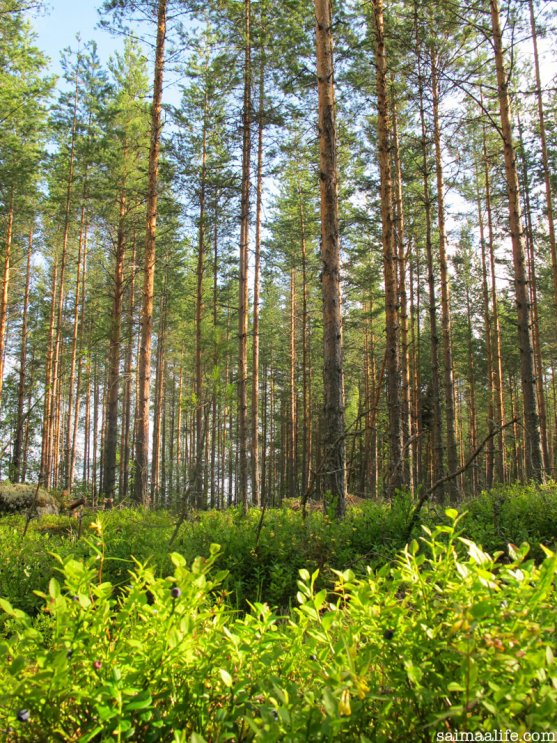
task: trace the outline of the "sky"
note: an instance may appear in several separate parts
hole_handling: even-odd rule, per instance
[[[50,0],[47,4],[46,11],[32,18],[32,24],[38,36],[37,45],[52,60],[52,68],[55,73],[60,74],[60,52],[68,46],[77,47],[76,36],[79,33],[83,42],[93,39],[97,42],[99,55],[101,62],[105,63],[111,54],[122,47],[122,39],[112,35],[108,32],[96,27],[100,18],[97,8],[101,3],[96,0]]]

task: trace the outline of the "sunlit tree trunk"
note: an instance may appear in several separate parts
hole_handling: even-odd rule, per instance
[[[11,257],[13,237],[14,205],[14,195],[12,190],[9,201],[4,256],[4,260],[2,280],[2,288],[0,296],[0,401],[2,396],[3,377],[5,354],[5,346],[9,292],[10,275],[11,267]]]
[[[122,314],[124,286],[124,261],[126,246],[125,222],[127,210],[126,195],[122,191],[119,201],[119,217],[114,270],[113,295],[110,336],[107,400],[107,425],[103,459],[104,472],[103,481],[103,496],[110,501],[114,499],[116,485],[118,430],[118,405],[120,389],[120,362]]]
[[[494,430],[494,416],[496,387],[495,382],[494,356],[492,346],[492,333],[488,286],[485,230],[480,193],[478,188],[477,198],[478,218],[480,233],[481,261],[482,273],[482,287],[483,319],[485,327],[486,358],[487,368],[488,397],[487,420],[489,434]],[[493,437],[490,437],[486,447],[486,460],[485,473],[486,484],[489,489],[493,485],[494,462],[494,450]]]
[[[263,121],[265,101],[265,58],[262,50],[259,84],[257,165],[255,248],[253,290],[253,323],[252,372],[251,427],[252,501],[254,505],[259,505],[261,501],[261,487],[259,429],[260,414],[259,410],[260,360],[260,310],[261,254],[262,200],[263,178],[263,138],[264,130]]]
[[[431,56],[431,75],[433,114],[433,127],[435,150],[435,162],[437,194],[439,243],[439,263],[441,283],[441,318],[443,341],[444,373],[444,393],[447,448],[447,461],[449,473],[456,472],[459,467],[456,434],[454,383],[451,330],[449,280],[447,254],[447,239],[445,221],[444,177],[442,161],[439,102],[438,61],[436,53],[432,51]],[[446,486],[453,498],[456,493],[458,480],[453,478]]]
[[[404,484],[405,467],[403,461],[401,419],[401,373],[399,339],[400,328],[399,323],[398,270],[395,243],[393,204],[393,191],[390,156],[391,148],[391,124],[387,99],[387,64],[384,33],[383,0],[373,0],[373,29],[375,44],[378,148],[379,164],[385,296],[385,312],[387,355],[386,360],[387,400],[389,422],[390,462],[390,471],[386,476],[386,491],[389,496]]]
[[[74,456],[73,447],[75,439],[73,434],[74,414],[74,399],[77,406],[78,391],[74,396],[74,385],[76,368],[79,332],[80,300],[81,280],[82,260],[87,228],[86,221],[85,198],[85,185],[82,203],[76,272],[75,295],[70,364],[70,370],[68,382],[68,395],[67,422],[65,446],[64,489],[70,494],[73,483],[73,465]]]
[[[413,469],[414,447],[410,444],[412,427],[411,418],[410,354],[409,349],[408,314],[407,279],[407,250],[405,242],[405,229],[401,158],[397,111],[393,91],[391,103],[393,127],[393,152],[396,178],[395,179],[394,197],[396,228],[396,238],[398,265],[398,286],[400,329],[400,352],[402,391],[401,419],[404,473],[404,482],[412,493],[414,488]]]
[[[338,516],[342,516],[345,510],[346,488],[344,401],[344,385],[340,267],[340,246],[338,200],[338,188],[332,26],[331,10],[329,0],[315,0],[317,65],[319,109],[320,172],[321,210],[321,240],[324,358],[324,403],[322,437],[322,482],[324,491],[332,501]]]
[[[158,180],[160,145],[162,95],[163,89],[164,50],[165,46],[167,0],[159,0],[158,11],[154,85],[151,115],[151,138],[149,160],[149,173],[147,203],[147,220],[145,254],[144,259],[145,263],[141,325],[141,338],[138,368],[139,394],[136,423],[135,460],[135,501],[147,507],[149,502],[148,483],[149,434],[149,412],[150,394],[154,283],[158,202]]]
[[[541,79],[536,26],[533,0],[529,0],[530,19],[534,54],[534,64],[536,79],[536,96],[538,111],[538,121],[544,178],[545,191],[552,269],[554,299],[555,307],[557,312],[557,250],[551,180],[551,172],[549,163],[544,108],[543,104]]]
[[[22,477],[22,452],[24,443],[25,423],[24,411],[27,380],[27,356],[28,346],[27,342],[28,328],[28,315],[31,273],[31,263],[33,248],[33,226],[29,229],[25,285],[23,303],[23,313],[19,362],[18,399],[11,473],[11,480],[15,483],[20,482]]]
[[[237,495],[245,511],[248,507],[248,399],[247,388],[248,366],[248,319],[249,307],[248,284],[249,249],[250,203],[251,124],[252,117],[251,88],[251,7],[250,0],[244,0],[244,84],[243,117],[242,170],[240,230],[238,327],[239,352],[238,357],[238,481]]]
[[[425,241],[427,265],[427,278],[429,298],[430,339],[431,349],[431,383],[430,392],[431,422],[431,476],[433,481],[437,481],[443,477],[443,453],[440,388],[439,347],[439,338],[437,326],[437,305],[433,253],[432,228],[432,200],[430,182],[430,167],[428,153],[428,134],[426,125],[424,99],[424,84],[420,58],[418,57],[418,77],[422,159],[423,177],[423,194],[426,228]]]
[[[521,220],[520,192],[515,151],[513,145],[508,80],[505,66],[498,0],[490,0],[490,4],[501,127],[501,135],[503,140],[505,165],[509,207],[509,218],[512,247],[516,306],[517,306],[518,336],[520,352],[521,380],[523,403],[526,452],[526,473],[528,477],[542,482],[545,478],[542,456],[538,410],[537,406],[535,374],[530,325],[530,314],[523,234]]]
[[[297,399],[296,376],[297,355],[296,350],[296,317],[297,313],[296,288],[296,272],[294,266],[291,266],[290,275],[290,311],[289,334],[290,338],[289,369],[289,404],[287,453],[287,472],[288,494],[291,499],[297,496]]]

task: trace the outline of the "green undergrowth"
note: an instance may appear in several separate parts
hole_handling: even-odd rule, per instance
[[[157,577],[151,568],[136,561],[123,587],[107,582],[109,560],[102,519],[94,523],[89,541],[92,555],[84,561],[68,555],[57,558],[59,573],[39,596],[42,610],[34,618],[1,599],[0,609],[4,617],[4,639],[0,641],[0,739],[7,741],[119,741],[191,743],[230,741],[380,741],[385,742],[435,740],[439,733],[467,730],[551,731],[557,712],[557,667],[552,649],[555,637],[557,556],[546,547],[543,561],[531,560],[527,544],[492,556],[461,533],[457,511],[447,511],[445,524],[428,529],[381,569],[368,568],[360,578],[351,570],[333,572],[326,588],[318,589],[319,571],[299,570],[295,604],[287,616],[273,611],[266,602],[254,602],[248,612],[233,611],[226,599],[227,573],[218,568],[223,551],[213,544],[206,555],[189,562],[178,552],[168,555],[172,568],[167,577]]]
[[[412,503],[408,497],[401,495],[392,503],[370,501],[349,509],[345,519],[337,523],[319,512],[310,513],[305,521],[300,513],[287,508],[267,510],[258,543],[257,532],[261,512],[255,509],[244,515],[238,510],[198,512],[182,525],[171,550],[182,554],[189,563],[197,556],[208,556],[213,542],[221,545],[216,567],[228,571],[223,587],[227,593],[227,600],[234,608],[245,609],[251,601],[264,601],[284,612],[295,599],[299,569],[320,570],[318,587],[327,586],[335,570],[351,569],[358,575],[363,575],[367,566],[378,567],[390,561],[405,544]],[[32,521],[28,532],[23,539],[24,518],[11,516],[0,519],[0,594],[20,609],[33,613],[40,604],[34,590],[46,591],[56,565],[50,553],[85,560],[93,555],[87,539],[78,538],[78,521],[65,517],[45,517]],[[507,544],[529,543],[534,559],[543,559],[540,543],[553,548],[557,542],[557,486],[553,484],[541,488],[534,486],[507,486],[466,501],[458,507],[466,512],[460,524],[464,534],[490,552],[507,549]],[[130,509],[102,513],[107,558],[104,567],[105,578],[118,588],[126,584],[134,558],[149,565],[156,576],[170,572],[169,543],[177,516],[165,511],[144,512]],[[433,504],[422,511],[422,523],[431,527],[446,520],[443,507]],[[95,513],[84,516],[83,531],[85,537]],[[418,523],[413,535],[417,537],[422,533]]]

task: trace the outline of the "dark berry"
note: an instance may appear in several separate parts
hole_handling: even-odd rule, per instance
[[[17,716],[18,721],[23,722],[28,722],[30,718],[30,713],[28,709],[23,709],[18,711]]]
[[[79,601],[79,596],[75,595],[73,596],[72,597],[72,601],[77,602]]]
[[[315,661],[317,661],[317,656],[315,654],[311,654],[313,655],[310,655],[310,660]]]
[[[389,640],[391,640],[392,639],[394,635],[394,631],[390,629],[388,629],[384,631],[383,635],[384,639]]]
[[[98,660],[95,660],[93,663],[93,668],[94,666],[95,670],[100,670],[102,667],[102,661]]]
[[[179,587],[175,586],[173,588],[172,586],[171,593],[172,597],[175,599],[179,598],[181,594],[181,590]]]

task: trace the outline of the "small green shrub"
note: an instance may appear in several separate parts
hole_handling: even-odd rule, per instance
[[[0,736],[9,743],[17,741],[212,741],[400,741],[432,739],[437,731],[511,729],[549,731],[557,708],[557,668],[552,650],[556,615],[555,579],[557,556],[547,548],[541,565],[528,558],[528,545],[509,550],[506,563],[459,534],[457,512],[447,511],[448,524],[425,530],[425,537],[406,546],[393,563],[357,578],[352,570],[336,571],[334,585],[318,588],[319,572],[301,569],[297,583],[297,606],[288,617],[275,614],[266,603],[255,602],[248,613],[233,612],[227,605],[224,588],[228,575],[216,569],[223,552],[209,545],[208,556],[189,563],[178,552],[167,556],[174,568],[171,577],[159,578],[150,567],[137,563],[120,589],[106,581],[107,557],[101,521],[93,524],[98,537],[90,541],[91,557],[85,561],[60,557],[62,580],[52,579],[43,595],[39,622],[2,599],[0,607],[7,618],[5,639],[0,644]]]

